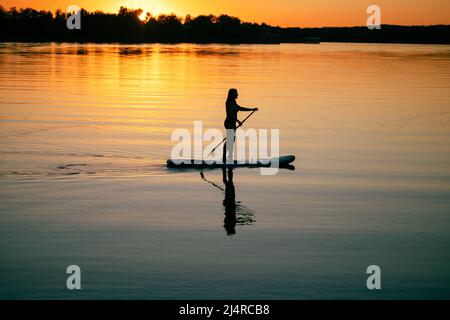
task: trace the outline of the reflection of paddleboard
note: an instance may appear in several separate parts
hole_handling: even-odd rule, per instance
[[[295,161],[295,156],[290,155],[288,156],[284,156],[277,158],[273,158],[269,160],[258,160],[257,162],[251,161],[242,162],[234,161],[234,163],[227,164],[223,165],[222,160],[208,161],[209,162],[203,161],[200,163],[195,163],[195,159],[187,160],[173,160],[169,159],[167,162],[167,166],[170,168],[216,168],[225,167],[229,168],[250,167],[277,167],[276,161],[278,160],[278,167],[288,167],[291,163]]]

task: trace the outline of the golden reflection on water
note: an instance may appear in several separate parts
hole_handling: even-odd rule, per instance
[[[20,170],[4,152],[29,152],[87,155],[145,157],[151,163],[163,163],[169,156],[171,146],[170,135],[173,129],[180,127],[192,129],[193,121],[202,119],[205,128],[214,127],[222,129],[225,97],[229,87],[237,87],[240,92],[239,104],[246,106],[257,106],[261,110],[245,125],[257,128],[279,128],[281,132],[281,153],[297,154],[303,168],[355,167],[364,170],[381,166],[386,160],[390,167],[407,169],[403,164],[415,165],[416,170],[440,170],[446,174],[450,173],[448,162],[441,160],[448,155],[450,108],[450,46],[369,44],[273,45],[179,45],[19,44],[7,43],[0,46],[0,121],[0,150],[6,170]],[[420,158],[425,165],[403,161]]]

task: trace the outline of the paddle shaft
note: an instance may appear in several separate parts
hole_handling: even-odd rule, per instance
[[[241,124],[236,127],[236,129],[240,128],[245,122],[248,119],[257,111],[255,110],[253,110],[241,123]],[[226,137],[209,153],[208,157],[223,143],[226,141]]]

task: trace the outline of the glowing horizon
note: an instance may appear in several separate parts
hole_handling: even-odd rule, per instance
[[[179,16],[207,14],[219,15],[224,14],[235,16],[244,21],[291,27],[354,26],[365,25],[367,17],[366,10],[369,5],[376,3],[382,8],[382,24],[413,25],[425,25],[450,24],[450,1],[444,0],[399,0],[395,1],[389,0],[368,1],[362,0],[350,0],[338,2],[331,0],[305,0],[301,1],[293,0],[280,0],[276,2],[269,0],[246,0],[245,3],[239,0],[216,1],[204,0],[170,0],[160,1],[124,0],[105,0],[100,3],[94,0],[2,0],[1,5],[6,8],[15,7],[19,8],[30,7],[40,10],[50,10],[54,12],[58,9],[64,10],[70,5],[75,4],[89,11],[100,10],[106,12],[117,13],[120,7],[124,6],[131,9],[143,9],[145,13],[150,12],[153,16],[165,13],[174,13]]]

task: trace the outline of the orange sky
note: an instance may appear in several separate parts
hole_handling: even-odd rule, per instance
[[[305,27],[365,25],[367,17],[366,8],[371,4],[378,4],[382,9],[382,24],[422,25],[437,24],[450,24],[450,0],[275,0],[142,0],[0,0],[0,4],[7,8],[12,6],[21,7],[32,7],[38,9],[56,10],[58,8],[65,10],[70,4],[75,4],[90,11],[99,10],[111,12],[116,12],[121,5],[131,8],[141,8],[154,14],[175,12],[177,15],[220,14],[224,13],[238,17],[245,21],[254,22],[265,22],[272,25]]]

